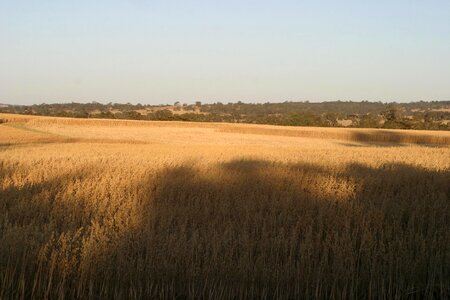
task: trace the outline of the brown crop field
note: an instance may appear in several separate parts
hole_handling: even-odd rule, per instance
[[[58,118],[0,114],[0,299],[366,299],[449,299],[450,288],[450,132],[331,128],[290,127],[217,123],[155,122]]]

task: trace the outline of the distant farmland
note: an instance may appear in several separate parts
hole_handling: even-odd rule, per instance
[[[54,298],[63,299],[147,299],[151,298],[226,299],[278,298],[283,299],[446,299],[450,295],[450,132],[377,129],[299,127],[239,124],[80,119],[43,117],[0,113],[0,299]]]

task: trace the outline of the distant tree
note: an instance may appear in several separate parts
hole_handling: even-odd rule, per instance
[[[398,112],[396,108],[388,108],[388,109],[380,113],[382,114],[387,121],[395,121],[398,117]]]
[[[163,110],[159,110],[154,113],[157,120],[168,121],[168,120],[172,120],[174,119],[174,115],[173,115],[172,111],[165,109]]]
[[[335,126],[337,123],[337,117],[336,113],[326,113],[323,115],[324,119],[324,125],[327,126]]]
[[[378,127],[378,123],[376,117],[373,116],[369,114],[367,115],[363,115],[359,121],[358,127],[369,128],[374,128]]]
[[[123,112],[120,116],[120,118],[125,119],[139,120],[142,119],[142,115],[139,113],[133,110],[129,111],[127,111]]]

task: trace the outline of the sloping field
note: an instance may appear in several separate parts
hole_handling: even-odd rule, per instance
[[[46,128],[51,132],[53,127],[58,127],[58,133],[60,128],[65,125],[71,125],[71,130],[80,126],[87,127],[104,127],[109,128],[110,126],[121,127],[158,128],[162,127],[169,128],[193,128],[212,129],[209,131],[264,135],[331,139],[360,142],[393,143],[405,143],[431,145],[450,145],[450,132],[446,131],[395,130],[379,129],[330,128],[320,127],[299,127],[245,124],[214,123],[181,122],[159,121],[108,120],[106,119],[85,119],[63,118],[32,116],[8,114],[0,114],[0,123],[27,123],[30,125]],[[142,139],[141,135],[136,135]]]
[[[0,114],[0,211],[0,299],[30,298],[87,299],[211,298],[218,299],[262,298],[299,299],[416,299],[449,298],[450,289],[450,132],[302,128],[233,124],[128,121],[55,118]]]

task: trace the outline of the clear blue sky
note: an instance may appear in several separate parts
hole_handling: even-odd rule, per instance
[[[0,103],[23,104],[79,101],[122,102],[161,104],[179,100],[185,102],[241,101],[252,102],[298,100],[322,101],[329,100],[372,100],[377,101],[450,100],[450,0],[434,0],[285,1],[243,0],[211,1],[133,0],[81,0],[75,1],[45,0],[0,0]]]

